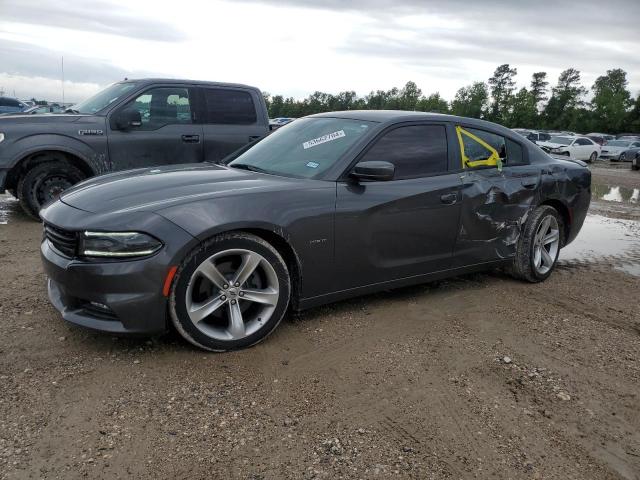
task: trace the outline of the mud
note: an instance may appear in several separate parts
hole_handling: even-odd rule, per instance
[[[626,189],[640,188],[640,172],[594,166],[594,183],[610,188],[596,199],[581,235],[562,253],[558,270],[544,284],[524,284],[497,272],[460,277],[443,282],[396,290],[315,309],[287,319],[267,341],[251,349],[229,354],[203,354],[173,335],[150,339],[125,339],[82,330],[65,324],[47,301],[38,255],[41,227],[21,215],[15,203],[0,196],[0,232],[0,319],[0,478],[177,478],[304,479],[369,478],[632,479],[640,479],[640,279],[637,275],[640,205],[626,200]],[[604,198],[617,185],[623,201]]]

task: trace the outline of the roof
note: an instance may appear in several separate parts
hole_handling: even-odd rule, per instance
[[[133,78],[122,79],[122,82],[157,83],[163,83],[172,84],[170,83],[180,84],[187,83],[197,85],[204,85],[228,87],[232,87],[259,90],[257,87],[236,83],[230,83],[210,81],[196,80],[172,78],[141,78],[137,79]]]
[[[510,133],[512,133],[512,131],[498,124],[478,119],[438,113],[428,112],[393,110],[349,110],[345,111],[340,111],[320,113],[309,116],[315,118],[329,117],[350,119],[383,123],[395,123],[405,121],[422,121],[426,120],[439,121],[444,121],[472,125],[480,128],[484,126]]]

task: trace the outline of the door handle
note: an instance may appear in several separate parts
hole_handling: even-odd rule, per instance
[[[441,195],[440,199],[443,204],[446,204],[451,205],[456,203],[458,197],[457,193],[447,193],[449,194],[445,194]]]
[[[534,189],[538,185],[538,181],[536,180],[522,180],[521,183],[524,188],[530,189]]]
[[[199,135],[182,135],[181,137],[183,142],[188,143],[199,143]]]
[[[254,136],[249,136],[249,142],[252,142],[259,139],[260,138],[262,137],[260,135],[256,135]]]

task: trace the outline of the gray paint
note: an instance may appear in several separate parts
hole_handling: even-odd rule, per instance
[[[14,188],[23,169],[24,163],[31,155],[46,151],[62,152],[73,157],[89,176],[115,171],[148,166],[209,161],[216,161],[253,140],[268,133],[268,116],[263,96],[258,88],[236,84],[164,79],[137,80],[138,86],[120,99],[94,115],[74,114],[54,114],[19,116],[0,116],[0,132],[5,133],[5,139],[0,145],[0,191]],[[163,86],[170,87],[180,86],[190,88],[193,96],[192,108],[197,110],[198,118],[204,118],[201,89],[209,87],[224,88],[246,91],[252,96],[257,112],[257,122],[252,125],[212,125],[200,122],[192,124],[168,125],[152,131],[134,130],[121,131],[113,128],[112,117],[127,103],[149,89]],[[199,135],[200,142],[195,143],[184,143],[181,135]]]
[[[153,234],[167,245],[162,253],[146,260],[85,265],[86,261],[63,259],[43,243],[44,268],[61,288],[74,283],[77,297],[89,293],[81,285],[96,285],[95,275],[109,275],[114,271],[131,273],[120,278],[133,292],[142,286],[155,291],[153,313],[167,306],[161,294],[163,274],[172,265],[179,265],[186,254],[203,240],[221,232],[246,229],[278,237],[294,251],[300,276],[294,308],[305,308],[364,293],[421,282],[504,264],[513,257],[522,228],[531,211],[545,201],[555,204],[567,218],[566,243],[571,242],[581,228],[590,200],[590,172],[583,164],[551,158],[532,143],[505,128],[486,122],[443,115],[402,112],[344,112],[319,115],[347,117],[379,122],[359,143],[345,153],[336,166],[318,178],[303,180],[251,172],[218,165],[171,166],[112,174],[85,181],[67,192],[41,212],[44,221],[69,230],[137,230]],[[449,172],[424,178],[384,182],[354,181],[347,174],[369,144],[391,126],[416,122],[444,123],[449,130]],[[461,124],[496,132],[520,144],[524,150],[525,165],[505,166],[500,173],[496,168],[462,169],[453,124]],[[161,330],[165,324],[164,315],[144,315],[149,331]],[[127,312],[121,329],[140,331],[139,316]]]

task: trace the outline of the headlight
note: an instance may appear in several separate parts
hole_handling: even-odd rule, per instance
[[[81,234],[80,251],[80,255],[88,257],[134,257],[151,255],[156,252],[162,247],[162,243],[152,236],[138,232],[98,232],[86,231]]]
[[[553,148],[549,151],[554,152],[559,152],[563,151],[564,147],[555,147],[557,148]]]
[[[5,134],[0,132],[0,142],[2,142],[4,140],[5,136]]]

